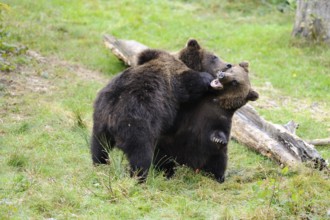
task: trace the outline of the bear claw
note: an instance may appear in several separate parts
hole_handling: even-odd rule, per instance
[[[215,143],[218,144],[226,145],[228,142],[226,137],[224,133],[220,131],[216,131],[212,133],[210,137],[210,140]]]
[[[212,141],[216,143],[220,143],[223,144],[224,142],[224,141],[218,138],[214,137],[213,136]]]

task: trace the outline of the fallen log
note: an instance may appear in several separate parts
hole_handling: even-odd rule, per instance
[[[250,105],[246,105],[237,111],[234,116],[232,130],[232,137],[240,143],[256,151],[269,158],[273,159],[281,164],[291,166],[295,166],[303,162],[307,162],[308,164],[312,164],[315,168],[322,169],[327,166],[326,162],[320,155],[313,145],[307,143],[289,130],[284,126],[271,123],[260,117],[255,109]]]
[[[327,166],[327,162],[322,158],[314,146],[304,141],[295,134],[296,124],[290,122],[285,126],[274,124],[263,119],[251,105],[247,104],[236,112],[233,118],[232,134],[232,138],[244,145],[260,153],[265,156],[274,160],[284,166],[288,166],[292,167],[303,163],[310,164],[314,167],[321,170]],[[136,55],[149,47],[133,40],[121,40],[109,35],[105,35],[104,40],[105,46],[111,50],[113,54],[123,61],[126,65],[131,66],[136,65]]]
[[[148,47],[140,43],[133,40],[121,40],[109,35],[105,35],[104,38],[104,42],[105,46],[111,50],[113,54],[119,58],[121,60],[128,66],[132,66],[136,65],[136,55],[140,52],[148,48]]]

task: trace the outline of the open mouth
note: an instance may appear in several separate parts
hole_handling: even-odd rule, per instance
[[[218,78],[213,80],[212,81],[210,84],[210,86],[214,89],[220,90],[223,89],[223,85],[221,83]]]
[[[225,76],[225,72],[221,71],[219,71],[216,73],[216,77],[218,77],[212,81],[211,84],[210,84],[213,89],[215,89],[219,90],[223,89],[223,86],[220,80],[224,78]]]

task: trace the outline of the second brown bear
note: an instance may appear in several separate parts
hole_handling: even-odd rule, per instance
[[[249,101],[254,101],[258,99],[258,93],[252,90],[248,74],[248,62],[243,62],[238,65],[234,66],[222,74],[220,81],[223,85],[223,89],[215,93],[207,95],[201,100],[193,105],[189,104],[185,104],[181,105],[175,125],[176,130],[171,134],[164,135],[160,138],[155,151],[154,165],[158,169],[165,170],[167,177],[171,177],[174,173],[174,168],[177,163],[186,165],[196,170],[201,170],[212,173],[218,182],[222,183],[225,179],[225,173],[227,166],[227,148],[231,130],[232,118],[236,110],[243,106]]]

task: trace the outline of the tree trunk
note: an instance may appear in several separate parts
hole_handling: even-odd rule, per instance
[[[265,120],[259,116],[255,109],[251,105],[247,104],[238,110],[233,117],[232,138],[233,138],[242,144],[276,161],[282,165],[295,166],[300,164],[306,162],[316,168],[321,169],[327,166],[326,162],[320,155],[313,145],[307,143],[294,134],[297,127],[297,124],[291,121],[287,124],[283,126],[274,124]],[[111,50],[115,55],[127,65],[132,66],[136,65],[136,55],[140,52],[148,47],[136,41],[116,39],[115,37],[106,35],[104,38],[105,46]]]
[[[297,0],[297,4],[296,17],[294,28],[292,34],[294,36],[300,36],[313,41],[325,41],[330,42],[330,0]]]

